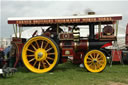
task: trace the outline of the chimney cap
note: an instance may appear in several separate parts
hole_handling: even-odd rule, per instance
[[[88,15],[95,15],[95,12],[88,12]]]

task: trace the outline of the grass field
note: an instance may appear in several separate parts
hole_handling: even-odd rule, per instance
[[[100,73],[93,73],[87,72],[84,68],[80,68],[80,67],[69,62],[68,62],[64,64],[59,64],[56,69],[52,72],[50,72],[42,74],[36,74],[29,71],[25,68],[19,68],[17,73],[13,76],[8,78],[0,78],[0,85],[128,85],[128,65],[114,65],[111,67],[108,65],[104,71]]]

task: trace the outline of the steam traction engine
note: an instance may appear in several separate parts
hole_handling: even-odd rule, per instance
[[[80,64],[83,63],[86,69],[91,72],[100,72],[104,70],[106,66],[107,61],[106,58],[111,54],[110,50],[105,47],[111,46],[113,41],[117,41],[117,33],[119,20],[121,20],[123,16],[119,15],[89,15],[85,16],[80,16],[60,17],[55,17],[35,18],[9,18],[8,20],[8,24],[13,24],[17,29],[17,25],[19,28],[24,27],[35,27],[33,26],[40,27],[44,27],[48,29],[42,29],[42,34],[37,36],[37,34],[36,36],[37,31],[34,32],[31,38],[27,40],[23,47],[21,46],[22,52],[22,59],[26,67],[31,71],[37,73],[42,73],[47,72],[53,70],[58,63],[62,63],[66,62],[68,58],[72,59],[72,63],[76,64]],[[81,33],[84,33],[84,36],[80,36],[82,28],[84,30],[86,30]],[[20,39],[16,37],[13,39],[17,40]],[[23,45],[23,41],[22,44],[20,44]]]

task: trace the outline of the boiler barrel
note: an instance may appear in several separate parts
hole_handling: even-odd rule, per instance
[[[104,45],[110,42],[108,41],[92,41],[84,40],[80,40],[80,42],[76,44],[76,47],[74,42],[74,47],[78,50],[85,50],[94,49],[98,49],[102,47]]]
[[[107,41],[90,41],[89,44],[89,49],[99,49],[100,48],[107,43],[110,43]]]
[[[74,41],[68,42],[70,41],[66,42],[61,42],[60,44],[60,48],[74,48],[74,50],[78,50],[85,51],[91,49],[98,49],[102,47],[104,45],[110,41],[91,41],[85,40],[81,40],[78,42],[72,42]]]

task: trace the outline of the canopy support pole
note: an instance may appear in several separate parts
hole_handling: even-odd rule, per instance
[[[16,38],[17,36],[14,24],[13,23],[13,28],[15,36]]]
[[[101,21],[99,24],[99,38],[101,38]]]
[[[59,33],[59,25],[57,23],[57,36]]]
[[[118,27],[119,21],[116,21],[116,36],[117,38],[118,31]]]
[[[21,38],[21,29],[19,25],[19,38]]]

